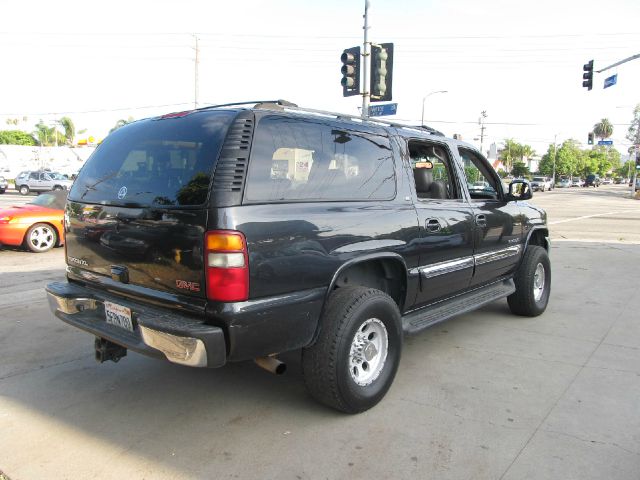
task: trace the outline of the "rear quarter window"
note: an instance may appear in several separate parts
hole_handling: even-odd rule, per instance
[[[323,120],[282,117],[273,115],[262,118],[256,127],[245,190],[245,202],[318,201],[345,200],[388,200],[395,197],[396,181],[392,151],[388,139],[383,135],[359,131],[346,124],[331,123]]]
[[[69,194],[69,198],[74,201],[129,206],[154,206],[173,207],[202,205],[206,201],[213,168],[229,125],[236,113],[232,111],[217,111],[213,112],[197,112],[182,117],[147,120],[131,124],[121,128],[106,138],[83,167]]]

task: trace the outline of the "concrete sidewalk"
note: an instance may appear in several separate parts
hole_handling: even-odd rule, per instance
[[[534,319],[511,316],[504,300],[407,339],[398,375],[387,397],[374,409],[358,416],[344,416],[318,405],[304,392],[297,353],[285,356],[290,368],[286,376],[273,377],[249,363],[231,365],[219,370],[196,370],[156,361],[131,353],[118,364],[97,365],[93,359],[92,338],[51,317],[40,287],[64,267],[43,258],[20,252],[0,251],[0,261],[17,256],[25,278],[22,288],[11,287],[11,273],[0,273],[0,338],[0,469],[13,480],[50,478],[63,479],[213,479],[233,478],[248,479],[529,479],[640,479],[640,274],[629,266],[640,264],[640,245],[558,242],[552,247],[552,298],[546,314]]]

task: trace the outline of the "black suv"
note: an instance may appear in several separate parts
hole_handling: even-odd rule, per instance
[[[227,362],[254,359],[263,367],[278,373],[286,368],[275,355],[302,348],[302,367],[307,388],[318,401],[345,412],[359,412],[376,405],[390,387],[398,367],[404,334],[414,334],[438,322],[505,297],[513,313],[535,317],[546,309],[550,291],[549,243],[545,212],[523,201],[532,197],[528,182],[514,179],[506,192],[497,174],[474,147],[446,137],[434,130],[298,108],[282,101],[258,104],[212,107],[133,122],[108,136],[84,166],[70,191],[66,208],[67,282],[47,285],[49,302],[57,317],[96,336],[96,359],[118,361],[128,349],[188,366],[219,367]],[[484,189],[468,189],[481,181]]]

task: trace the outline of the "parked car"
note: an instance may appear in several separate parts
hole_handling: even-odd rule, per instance
[[[2,176],[0,176],[0,194],[6,193],[5,192],[8,187],[8,183],[6,179]]]
[[[613,180],[610,178],[605,178],[602,180],[602,184],[605,185],[609,185],[613,184]]]
[[[567,178],[562,178],[564,179],[560,179],[556,185],[557,188],[568,188],[572,186],[572,182],[571,180]]]
[[[55,246],[60,246],[64,244],[63,225],[64,208],[67,191],[58,191],[41,194],[27,204],[0,209],[0,244],[14,246],[23,246],[36,253],[46,252]]]
[[[584,182],[581,178],[573,178],[571,181],[571,186],[574,187],[579,187],[583,186]]]
[[[50,306],[58,318],[97,337],[94,344],[98,361],[119,360],[130,350],[192,367],[220,367],[229,362],[251,360],[275,374],[285,369],[277,354],[301,349],[303,378],[310,394],[324,404],[347,413],[362,412],[379,402],[390,388],[399,365],[404,335],[415,334],[441,321],[505,297],[513,313],[533,317],[545,312],[550,292],[549,233],[545,211],[526,202],[532,196],[528,182],[514,179],[505,192],[496,172],[476,148],[427,127],[403,126],[349,115],[306,110],[285,102],[266,102],[249,107],[245,104],[210,107],[133,122],[110,134],[83,167],[70,192],[65,212],[67,281],[47,285]],[[482,188],[469,190],[479,181]]]
[[[552,185],[551,178],[537,176],[532,178],[531,187],[533,191],[540,191],[544,192],[546,190],[550,190]]]
[[[595,187],[599,187],[601,183],[600,179],[597,175],[593,174],[591,174],[587,176],[583,185],[583,187],[587,187],[591,186]]]
[[[15,178],[15,188],[23,195],[28,195],[31,191],[36,192],[67,190],[71,187],[73,182],[57,172],[37,171],[29,171],[27,172],[22,172]]]

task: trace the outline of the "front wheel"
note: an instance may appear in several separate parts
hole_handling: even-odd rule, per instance
[[[302,365],[304,378],[307,389],[316,400],[330,407],[348,413],[360,413],[376,405],[384,396],[393,382],[400,360],[402,345],[401,317],[397,305],[389,296],[379,290],[362,287],[343,287],[334,291],[330,296],[321,319],[319,336],[314,344],[304,349],[302,355]]]
[[[26,195],[28,194],[30,190],[28,186],[24,185],[20,187],[19,191],[21,195]]]
[[[514,293],[507,298],[510,310],[517,315],[534,317],[543,313],[547,306],[549,300],[551,283],[551,272],[550,261],[546,250],[540,246],[532,245],[527,247],[521,264],[514,278],[516,289]]]

